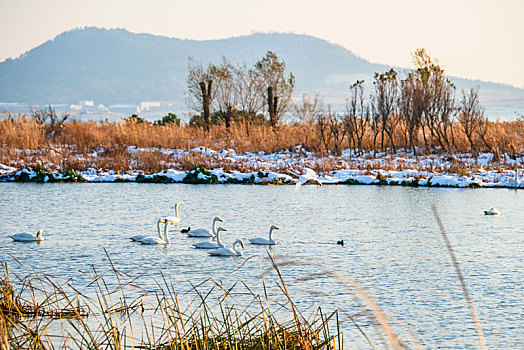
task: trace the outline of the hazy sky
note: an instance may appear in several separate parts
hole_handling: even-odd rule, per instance
[[[411,66],[411,53],[415,48],[424,47],[443,65],[448,73],[455,76],[507,83],[524,88],[524,0],[362,0],[358,1],[340,0],[267,0],[263,1],[247,0],[119,0],[0,0],[0,61],[17,56],[67,30],[79,27],[94,26],[109,28],[124,28],[133,32],[142,32],[172,37],[203,40],[243,35],[255,32],[289,32],[312,35],[342,45],[358,55],[374,62],[407,67]]]

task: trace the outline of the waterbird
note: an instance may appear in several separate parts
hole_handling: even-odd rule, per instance
[[[176,224],[177,226],[180,222],[179,211],[179,203],[176,203],[175,206],[175,216],[172,216],[164,217],[165,220],[169,220],[172,224]]]
[[[510,179],[509,178],[508,184],[509,184],[514,187],[519,187],[519,185],[521,182],[519,178],[519,173],[521,169],[516,169],[514,178]]]
[[[345,246],[344,245],[344,240],[339,240],[338,242],[337,240],[337,245]]]
[[[260,245],[275,245],[276,243],[272,236],[273,234],[273,230],[279,230],[279,228],[277,226],[273,225],[270,228],[269,233],[269,237],[268,239],[262,238],[255,238],[249,239],[249,241],[251,244]]]
[[[492,208],[487,209],[489,210],[484,210],[484,214],[487,215],[501,215],[502,213],[502,211],[498,209],[492,207]]]
[[[225,245],[221,242],[220,237],[220,232],[223,232],[228,231],[220,226],[216,231],[216,242],[212,242],[206,241],[200,242],[193,244],[194,247],[200,249],[212,249],[225,248]]]
[[[241,256],[244,254],[237,248],[239,245],[243,248],[244,248],[244,244],[243,244],[242,240],[238,239],[233,243],[233,248],[227,248],[225,247],[214,250],[207,252],[212,256]]]
[[[164,231],[163,238],[157,237],[147,237],[138,241],[142,244],[151,245],[157,245],[164,244],[166,245],[170,243],[169,236],[168,238],[167,226],[172,223],[171,221],[163,219],[161,219],[161,222],[164,223]]]
[[[132,240],[130,241],[138,242],[142,239],[149,237],[149,235],[145,235],[144,234],[140,235],[136,235],[128,238]],[[162,220],[164,219],[159,219],[157,222],[157,230],[159,238],[162,238],[162,235],[160,229],[160,225],[163,221]]]
[[[213,219],[212,230],[201,228],[193,230],[192,230],[187,233],[188,237],[215,237],[216,235],[216,225],[217,221],[223,222],[222,218],[216,217]]]
[[[317,183],[317,186],[322,186],[322,182],[317,178],[317,175],[314,170],[313,170],[309,168],[304,168],[304,174],[300,175],[296,174],[292,172],[289,171],[287,172],[299,178],[296,180],[296,183],[295,190],[299,190],[300,186],[308,182],[313,182]]]
[[[188,229],[183,229],[179,232],[186,234],[191,230],[191,227],[186,228]]]
[[[38,241],[42,241],[44,240],[43,233],[43,229],[40,229],[35,235],[28,233],[25,232],[16,234],[9,236],[10,237],[15,241],[26,242]]]

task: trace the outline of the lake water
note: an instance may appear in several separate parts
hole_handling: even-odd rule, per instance
[[[193,249],[190,245],[201,240],[188,238],[171,230],[172,244],[165,248],[131,243],[126,238],[135,234],[156,234],[156,217],[172,213],[175,202],[179,202],[182,222],[179,227],[210,227],[213,216],[221,216],[226,231],[222,240],[230,244],[237,238],[266,237],[270,225],[275,223],[281,230],[274,233],[279,244],[270,250],[273,256],[294,261],[280,268],[299,309],[307,311],[318,305],[325,311],[338,309],[350,315],[360,311],[342,284],[328,277],[317,278],[304,282],[299,279],[325,269],[345,273],[362,285],[388,316],[403,339],[410,333],[415,333],[425,348],[478,348],[479,343],[462,291],[431,210],[431,205],[435,204],[445,225],[476,308],[489,349],[524,349],[524,191],[501,189],[460,189],[363,186],[303,186],[298,192],[291,186],[147,184],[126,183],[100,184],[34,184],[0,183],[0,260],[8,262],[11,270],[21,273],[12,256],[61,281],[73,278],[76,286],[87,285],[91,277],[86,273],[93,265],[101,275],[111,276],[110,267],[103,249],[107,252],[116,268],[137,278],[143,287],[154,289],[163,271],[181,291],[188,289],[188,279],[195,284],[211,276],[228,287],[241,280],[256,290],[261,290],[260,272],[270,267],[265,248],[246,244],[243,257],[228,258],[210,257],[205,251]],[[7,235],[23,231],[34,232],[44,228],[45,241],[41,244],[14,243]],[[348,348],[370,348],[351,323],[346,321],[344,340]],[[494,206],[505,212],[497,217],[483,216],[483,210]],[[356,317],[372,338],[373,332],[361,318]],[[240,304],[245,300],[239,295],[234,298]],[[343,247],[335,243],[341,239],[347,243]]]

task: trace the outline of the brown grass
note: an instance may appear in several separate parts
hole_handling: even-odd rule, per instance
[[[212,159],[193,154],[179,158],[154,150],[144,152],[130,153],[125,150],[129,146],[188,150],[198,146],[208,147],[217,150],[231,148],[240,153],[261,151],[271,153],[287,149],[292,150],[299,144],[306,149],[324,157],[332,151],[329,141],[326,150],[315,124],[303,124],[297,123],[282,125],[276,128],[265,125],[250,125],[247,129],[244,123],[233,123],[229,131],[222,125],[212,125],[207,133],[203,128],[186,125],[178,126],[173,124],[161,126],[148,123],[138,123],[126,121],[116,123],[87,121],[75,121],[64,124],[58,136],[51,138],[46,136],[45,126],[28,117],[5,118],[0,121],[0,163],[16,166],[22,164],[26,166],[51,163],[64,170],[84,170],[88,168],[107,169],[122,171],[133,169],[141,169],[147,171],[156,171],[163,170],[171,166],[184,170],[192,169],[197,166],[209,167],[218,164]],[[494,152],[495,160],[505,154],[514,158],[524,153],[524,120],[509,122],[488,122],[487,143]],[[470,151],[468,142],[459,126],[455,124],[454,137],[454,153],[465,153]],[[322,172],[343,168],[341,161],[334,158],[326,158],[326,160],[315,165],[316,170]],[[230,170],[260,170],[255,167],[221,161],[219,165]],[[373,148],[373,132],[368,128],[363,140],[363,149],[370,152]],[[406,148],[405,139],[400,125],[395,131],[394,138],[397,148]],[[445,152],[437,148],[437,142],[427,134],[431,153],[440,153]],[[452,164],[453,171],[459,173],[466,171],[463,164]],[[405,169],[403,164],[386,164],[385,168],[400,170]],[[346,136],[341,145],[343,149],[350,148],[350,141]],[[369,164],[361,164],[357,168],[371,170],[373,166]],[[479,151],[488,151],[487,147],[479,140]],[[419,148],[424,145],[421,132],[418,138]],[[98,157],[86,157],[94,151],[98,151]],[[38,150],[39,152],[27,152],[27,150]]]

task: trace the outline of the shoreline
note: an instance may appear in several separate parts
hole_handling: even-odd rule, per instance
[[[125,151],[131,157],[154,151],[166,155],[170,161],[161,164],[166,170],[148,172],[140,169],[121,171],[89,167],[84,170],[65,170],[49,161],[44,160],[31,166],[20,160],[16,166],[0,165],[0,182],[27,182],[42,183],[65,182],[100,182],[104,183],[121,182],[152,183],[288,185],[294,184],[295,180],[288,172],[301,173],[304,167],[315,169],[321,182],[325,185],[381,185],[419,187],[496,188],[524,188],[524,182],[516,176],[517,168],[524,168],[524,157],[513,159],[505,154],[501,161],[495,162],[491,153],[484,153],[475,158],[468,154],[453,155],[433,154],[415,157],[406,152],[399,152],[393,156],[388,154],[364,152],[357,156],[354,151],[344,150],[340,157],[322,156],[309,152],[298,146],[293,150],[285,150],[267,154],[263,152],[238,154],[232,149],[217,151],[199,146],[190,150],[170,149],[138,148],[130,145]],[[193,163],[192,170],[184,170],[179,160],[185,157],[196,157],[200,161]],[[91,155],[77,154],[76,157],[94,160],[101,159],[100,153],[95,151]],[[524,178],[524,171],[520,170],[519,177]],[[31,150],[24,150],[18,152],[42,152]]]
[[[266,172],[261,171],[244,173],[236,172],[226,172],[221,168],[209,169],[199,168],[189,171],[182,171],[171,169],[151,174],[147,174],[140,170],[121,173],[113,171],[103,171],[92,169],[85,171],[50,171],[29,168],[17,169],[0,164],[0,182],[8,183],[139,183],[180,184],[218,184],[271,185],[295,185],[295,179],[289,175],[270,171]],[[410,169],[402,171],[391,171],[379,169],[369,171],[346,169],[333,171],[318,177],[324,185],[364,185],[418,187],[479,188],[501,188],[524,189],[524,182],[514,183],[510,177],[502,177],[507,181],[501,181],[500,176],[506,175],[498,173],[477,174],[470,176],[456,174],[432,173]],[[489,181],[488,177],[492,177],[494,181]]]

